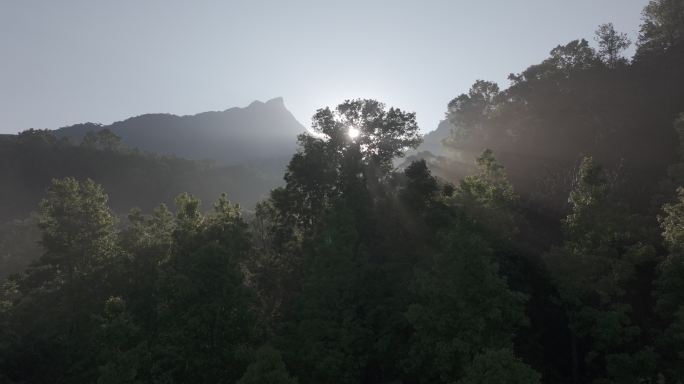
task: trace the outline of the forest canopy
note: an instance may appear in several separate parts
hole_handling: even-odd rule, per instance
[[[552,48],[548,58],[512,76],[506,89],[493,82],[478,79],[467,93],[455,96],[444,111],[453,129],[447,141],[452,162],[423,153],[404,159],[422,143],[415,114],[373,99],[354,99],[315,111],[311,131],[298,136],[298,148],[285,169],[282,182],[247,211],[221,191],[237,169],[148,154],[126,148],[115,134],[107,130],[86,134],[80,145],[39,130],[0,139],[4,196],[17,204],[1,206],[10,219],[0,229],[0,383],[432,383],[581,384],[682,383],[684,377],[684,0],[652,0],[645,9],[639,38],[633,42],[610,23],[599,25],[592,41],[580,38]],[[435,175],[435,167],[449,167],[467,163],[468,175],[457,180]],[[634,58],[623,54],[630,44],[637,45]],[[31,173],[31,184],[20,176]]]

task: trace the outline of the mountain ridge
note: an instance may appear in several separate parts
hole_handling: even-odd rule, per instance
[[[194,160],[212,160],[223,165],[229,165],[268,158],[277,158],[293,154],[296,150],[296,136],[307,131],[285,106],[283,97],[276,97],[264,102],[257,100],[244,107],[234,107],[219,111],[208,111],[190,115],[177,115],[169,113],[149,113],[131,117],[107,125],[88,122],[62,127],[52,132],[58,137],[65,137],[74,142],[80,142],[87,132],[108,129],[121,138],[126,146],[145,151],[166,155],[173,155]]]

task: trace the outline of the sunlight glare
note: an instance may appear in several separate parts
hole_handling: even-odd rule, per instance
[[[357,128],[353,127],[349,127],[348,132],[348,136],[352,139],[354,139],[358,137],[360,133],[360,132]]]

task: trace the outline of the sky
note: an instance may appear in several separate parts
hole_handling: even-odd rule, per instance
[[[553,46],[583,37],[593,42],[593,32],[600,23],[609,22],[636,41],[641,11],[649,0],[343,0],[239,0],[116,0],[0,0],[0,133],[13,133],[30,128],[54,128],[82,122],[109,123],[145,113],[165,112],[182,115],[245,106],[252,101],[283,97],[287,108],[307,127],[316,109],[337,104],[348,98],[375,98],[389,105],[415,112],[423,133],[434,129],[444,115],[448,101],[467,91],[476,79],[494,80],[505,89],[509,73],[516,73],[544,59]]]

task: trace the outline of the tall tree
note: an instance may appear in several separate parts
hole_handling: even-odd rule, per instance
[[[30,372],[13,372],[20,377],[27,377],[36,382],[65,380],[69,377],[87,381],[93,379],[95,374],[93,356],[90,352],[95,349],[94,334],[97,324],[92,315],[100,313],[105,300],[112,292],[111,268],[120,254],[117,248],[114,226],[114,218],[107,205],[107,196],[101,187],[90,180],[80,182],[72,178],[53,181],[41,206],[39,225],[41,232],[41,244],[44,249],[43,255],[18,282],[20,297],[14,304],[12,320],[19,337],[15,352],[17,358],[32,356],[26,360],[15,361],[14,366],[23,367]],[[48,371],[40,369],[41,359],[58,358]],[[36,350],[35,355],[24,355],[23,351]]]
[[[302,383],[331,381],[351,383],[361,380],[388,380],[396,378],[399,370],[394,362],[380,356],[398,353],[389,346],[396,341],[394,329],[407,325],[401,320],[404,309],[400,298],[405,290],[405,268],[398,266],[406,252],[390,253],[387,247],[395,247],[386,232],[394,224],[395,212],[387,209],[393,199],[390,184],[394,181],[393,160],[421,141],[414,114],[391,108],[375,100],[348,100],[333,109],[319,109],[313,118],[314,135],[300,135],[300,149],[288,166],[285,188],[273,192],[268,207],[277,251],[290,252],[295,248],[293,275],[287,278],[295,292],[283,306],[283,320],[279,326],[284,332],[281,348],[294,373]],[[389,273],[390,268],[402,269],[403,275]],[[374,343],[376,337],[384,341]]]
[[[502,165],[499,164],[494,156],[493,151],[486,149],[476,160],[478,173],[465,177],[458,186],[453,201],[472,218],[481,223],[496,235],[508,240],[512,240],[512,236],[518,231],[516,221],[518,197],[515,193],[512,186],[507,178]]]
[[[496,83],[482,80],[477,80],[471,87],[467,94],[462,94],[449,102],[447,116],[454,127],[451,138],[447,142],[448,145],[456,146],[473,135],[483,135],[483,123],[490,118],[495,111],[500,93],[500,89]]]
[[[625,33],[621,33],[616,31],[612,23],[607,23],[599,26],[595,33],[595,38],[599,46],[599,49],[597,53],[599,57],[609,68],[616,68],[620,63],[624,64],[626,62],[621,53],[630,46],[631,42]]]
[[[153,347],[156,355],[151,371],[155,379],[170,382],[214,383],[224,381],[233,382],[239,378],[247,364],[247,351],[258,334],[259,324],[255,317],[253,293],[245,284],[241,266],[250,252],[249,236],[238,206],[230,203],[224,194],[215,205],[213,212],[206,216],[201,213],[199,199],[184,193],[177,200],[177,211],[173,235],[173,249],[170,256],[161,266],[159,292],[157,341]]]
[[[120,290],[117,294],[121,295],[125,303],[126,310],[136,321],[137,326],[148,332],[154,332],[157,325],[157,311],[159,304],[158,286],[162,270],[161,266],[168,262],[173,254],[174,246],[173,233],[176,225],[173,215],[164,204],[153,211],[152,215],[145,215],[138,209],[132,210],[127,217],[128,221],[119,234],[119,242],[125,255],[120,266],[121,273]]]
[[[653,379],[655,375],[655,355],[650,347],[643,344],[643,327],[635,313],[634,303],[629,299],[636,296],[632,289],[645,289],[640,287],[633,288],[639,269],[653,262],[655,255],[653,247],[640,241],[637,230],[629,231],[629,217],[625,215],[626,207],[617,204],[611,193],[611,185],[601,167],[591,157],[585,157],[579,167],[574,188],[570,195],[571,210],[563,222],[566,239],[561,246],[552,248],[545,256],[548,267],[556,283],[567,312],[572,337],[569,354],[573,363],[573,381],[577,383],[592,377],[619,383]]]
[[[47,193],[47,197],[41,204],[41,217],[39,225],[42,231],[41,243],[45,249],[45,253],[41,259],[40,264],[53,266],[66,275],[67,283],[80,275],[86,275],[99,265],[103,261],[113,256],[115,240],[114,225],[114,219],[107,205],[107,197],[102,188],[91,180],[87,180],[81,183],[71,177],[60,180],[54,180]]]
[[[330,202],[345,193],[349,195],[362,192],[357,188],[371,188],[391,170],[393,158],[403,156],[405,150],[417,146],[421,140],[414,114],[395,108],[387,108],[377,100],[346,100],[333,110],[326,108],[318,110],[313,117],[312,129],[316,135],[303,134],[299,138],[300,151],[293,156],[285,176],[286,184],[285,190],[299,225],[309,229]]]
[[[98,373],[97,384],[133,384],[142,383],[145,377],[143,372],[144,368],[149,366],[150,354],[148,341],[144,339],[145,335],[135,323],[133,318],[127,310],[125,301],[120,297],[111,297],[105,302],[104,314],[100,319],[100,328],[95,337],[101,345],[98,355]]]
[[[409,357],[405,364],[407,370],[415,375],[419,382],[432,383],[452,383],[463,377],[466,383],[476,379],[472,378],[482,364],[480,355],[487,355],[496,350],[505,350],[504,354],[510,354],[515,330],[526,322],[524,311],[525,296],[510,290],[505,281],[498,274],[498,268],[492,259],[491,250],[487,244],[466,222],[456,224],[442,236],[440,250],[426,261],[424,267],[418,270],[413,285],[416,300],[409,308],[407,315],[415,330]],[[512,358],[510,369],[532,372],[523,362]],[[508,383],[509,375],[501,369],[491,381]],[[539,377],[531,373],[525,375],[524,383],[536,383]]]

